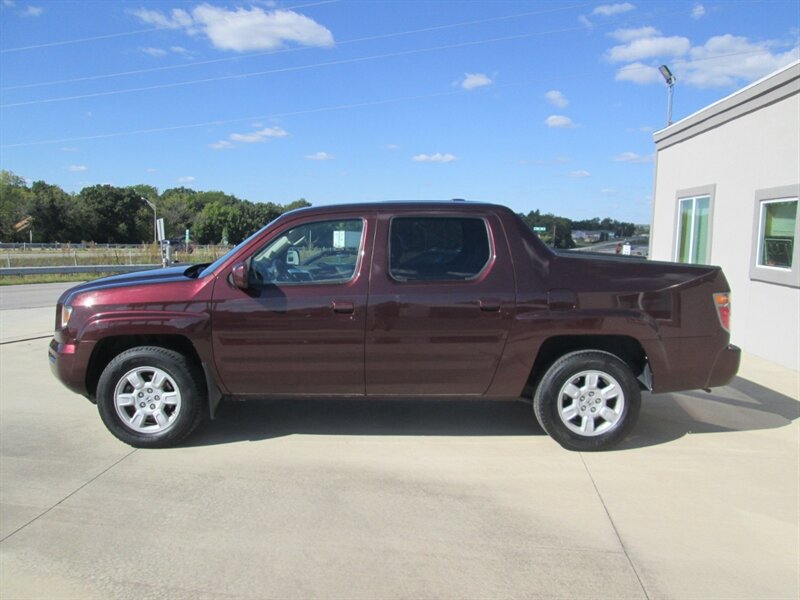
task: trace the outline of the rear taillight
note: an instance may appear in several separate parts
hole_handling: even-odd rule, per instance
[[[715,305],[720,322],[722,326],[726,331],[730,332],[730,318],[731,314],[730,293],[715,293],[713,296]]]

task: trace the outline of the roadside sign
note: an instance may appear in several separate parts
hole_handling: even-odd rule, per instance
[[[536,226],[532,228],[534,232],[543,232],[547,231],[547,229],[546,227],[542,227]]]
[[[157,221],[157,238],[159,242],[163,241],[165,239],[164,228],[164,219],[162,218],[158,218]]]

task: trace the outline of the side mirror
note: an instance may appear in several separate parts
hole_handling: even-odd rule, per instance
[[[241,262],[234,265],[230,278],[232,285],[242,290],[246,290],[249,288],[248,277],[248,270],[246,262]]]
[[[285,261],[287,265],[300,265],[300,257],[299,252],[295,249],[288,249],[286,256],[286,261]]]

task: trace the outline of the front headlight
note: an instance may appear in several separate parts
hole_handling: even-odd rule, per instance
[[[67,304],[63,304],[61,308],[60,320],[60,324],[61,328],[66,328],[67,326],[73,311],[73,307]]]

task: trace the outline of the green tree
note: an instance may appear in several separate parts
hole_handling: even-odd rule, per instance
[[[28,204],[28,214],[32,217],[33,239],[37,242],[59,242],[80,241],[82,236],[81,217],[79,213],[80,208],[75,198],[56,185],[47,184],[43,181],[37,181],[32,184]]]
[[[543,215],[538,210],[529,212],[527,215],[520,213],[519,215],[526,224],[530,227],[545,227],[545,231],[540,234],[541,239],[547,244],[559,249],[565,249],[574,248],[575,244],[571,234],[572,228],[572,223],[569,219],[548,213]],[[552,238],[555,231],[555,240]]]
[[[294,201],[284,206],[284,211],[286,212],[297,209],[302,208],[310,207],[313,205],[305,199],[301,198]]]
[[[137,192],[130,188],[121,188],[108,185],[96,185],[82,189],[79,193],[85,226],[84,233],[88,234],[87,238],[99,243],[138,243],[152,239],[152,212]]]
[[[0,174],[0,241],[23,241],[26,234],[15,230],[15,226],[28,216],[26,211],[29,199],[30,192],[24,179],[9,171],[3,170]]]

